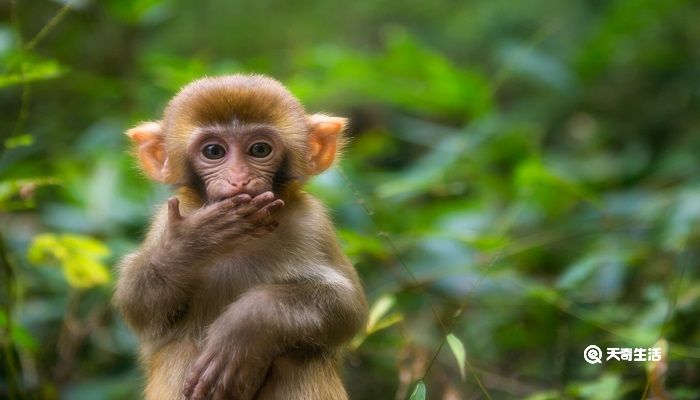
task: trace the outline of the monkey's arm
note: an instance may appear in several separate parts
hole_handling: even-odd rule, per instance
[[[237,324],[251,331],[251,325],[261,332],[254,333],[269,336],[270,344],[281,354],[293,349],[319,350],[332,349],[351,339],[366,323],[366,304],[360,288],[343,278],[342,283],[336,282],[313,281],[285,284],[266,285],[257,287],[244,294],[240,299],[230,306],[229,311]]]
[[[144,243],[137,251],[124,257],[119,265],[120,276],[117,283],[114,301],[127,323],[139,334],[149,337],[156,337],[176,321],[185,311],[195,283],[196,259],[192,258],[193,253],[185,251],[184,246],[179,246],[173,241],[165,240],[164,234],[167,218],[167,210],[163,209],[156,217]]]
[[[312,280],[286,284],[262,285],[248,291],[229,307],[210,327],[204,350],[190,372],[185,384],[185,394],[193,399],[205,398],[209,391],[222,392],[224,398],[250,399],[259,387],[271,362],[277,357],[295,350],[332,350],[348,340],[365,325],[367,308],[364,297],[354,274],[347,278],[332,269],[333,280]]]
[[[178,198],[171,198],[168,203],[157,215],[144,243],[138,251],[125,257],[119,266],[120,274],[114,300],[128,324],[141,335],[155,339],[176,322],[186,311],[193,291],[197,286],[202,266],[211,262],[211,256],[216,253],[215,249],[225,243],[235,245],[238,238],[269,231],[275,227],[266,222],[265,217],[285,203],[276,200],[270,191],[251,199],[249,195],[239,195],[196,210],[185,217],[181,216]]]

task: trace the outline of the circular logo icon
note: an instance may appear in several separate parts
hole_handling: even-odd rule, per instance
[[[584,349],[584,358],[587,363],[592,364],[602,363],[602,350],[598,346],[594,345],[590,345]]]

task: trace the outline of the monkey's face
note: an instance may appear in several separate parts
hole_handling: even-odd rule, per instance
[[[264,192],[273,190],[275,178],[283,166],[285,157],[285,147],[279,133],[273,126],[261,124],[233,124],[226,126],[201,127],[194,132],[187,150],[191,161],[192,173],[199,183],[207,202],[212,203],[244,193],[253,197]]]
[[[196,190],[204,202],[210,203],[244,193],[254,196],[270,190],[280,197],[297,190],[308,176],[319,174],[331,166],[342,144],[341,135],[346,124],[346,119],[322,114],[307,115],[299,101],[282,85],[273,79],[258,75],[232,75],[200,79],[186,86],[169,102],[161,121],[145,122],[129,130],[127,134],[133,141],[143,172],[156,181]]]

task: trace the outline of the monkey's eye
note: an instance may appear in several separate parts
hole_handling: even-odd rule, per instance
[[[272,149],[270,145],[266,143],[260,142],[261,143],[256,143],[251,146],[248,152],[251,156],[258,158],[263,158],[267,156],[271,153]]]
[[[215,144],[210,144],[203,147],[202,153],[206,158],[214,160],[222,158],[226,153],[225,149],[221,145]]]

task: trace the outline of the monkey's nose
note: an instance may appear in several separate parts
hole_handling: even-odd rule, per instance
[[[231,184],[235,187],[239,187],[243,188],[247,186],[250,183],[251,179],[252,178],[250,178],[243,182],[232,182]]]

